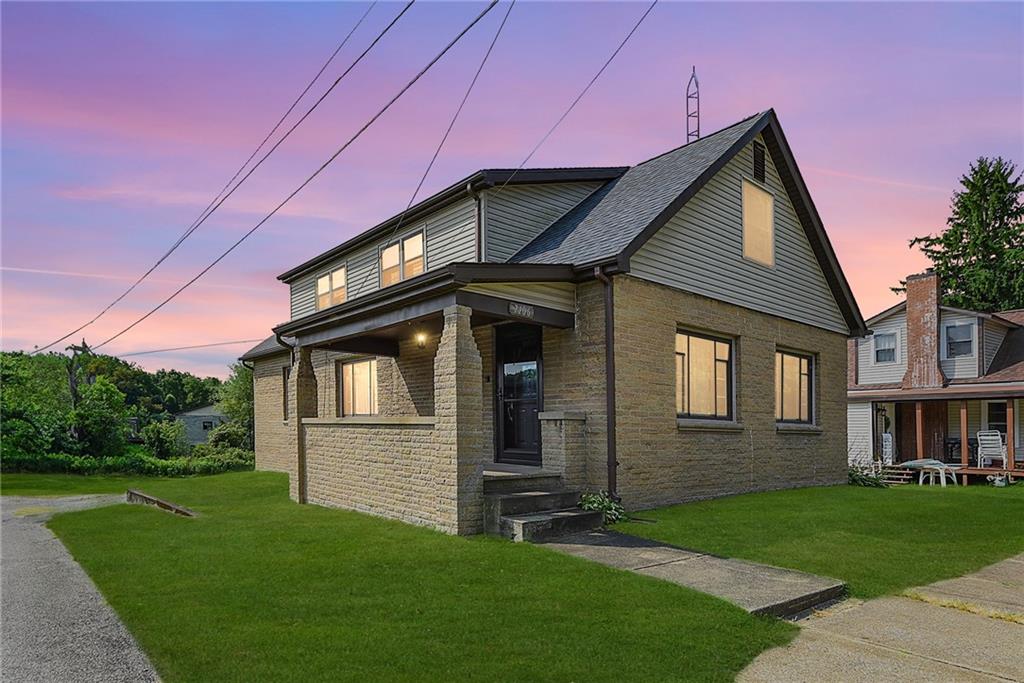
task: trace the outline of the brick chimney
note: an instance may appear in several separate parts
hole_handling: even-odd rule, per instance
[[[907,369],[901,385],[905,389],[935,388],[945,386],[946,380],[939,363],[939,326],[940,278],[930,269],[923,273],[912,275],[907,278]]]

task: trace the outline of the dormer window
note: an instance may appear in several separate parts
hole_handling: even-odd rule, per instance
[[[752,181],[743,179],[742,186],[743,257],[769,267],[774,266],[774,196]]]
[[[896,357],[897,337],[896,333],[879,333],[873,335],[874,351],[874,360],[875,364],[895,363],[897,359]]]
[[[381,250],[380,258],[381,276],[381,287],[385,287],[416,276],[424,272],[424,238],[422,232],[418,232],[394,243]]]
[[[945,335],[945,340],[944,347],[946,359],[952,359],[967,356],[972,356],[974,353],[973,345],[974,341],[974,323],[962,323],[960,324],[946,325],[944,329]]]
[[[346,267],[343,266],[323,275],[317,279],[317,308],[322,309],[342,303],[347,300],[347,292]]]

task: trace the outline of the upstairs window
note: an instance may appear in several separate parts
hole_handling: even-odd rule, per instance
[[[424,238],[422,232],[418,232],[384,248],[381,252],[380,260],[381,274],[381,287],[386,287],[406,279],[412,278],[424,272]]]
[[[728,420],[732,418],[732,342],[688,333],[677,333],[675,354],[676,366],[676,400],[677,416],[687,418],[704,418]]]
[[[317,279],[317,308],[322,309],[345,302],[347,295],[346,267],[342,266],[329,273],[325,274]]]
[[[974,325],[970,323],[945,326],[945,358],[950,359],[966,356],[973,356]]]
[[[377,359],[364,360],[337,364],[340,416],[369,415],[378,415],[377,382]]]
[[[777,350],[775,358],[775,416],[777,422],[811,423],[813,412],[813,384],[812,377],[813,359],[809,356]]]
[[[770,267],[774,265],[774,200],[773,195],[749,180],[743,179],[742,184],[743,257]]]
[[[896,363],[896,340],[897,338],[895,333],[873,334],[874,354],[874,360],[875,364]]]

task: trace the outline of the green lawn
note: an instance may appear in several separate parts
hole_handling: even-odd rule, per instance
[[[739,496],[637,512],[633,521],[615,526],[618,530],[720,555],[758,561],[846,580],[854,596],[869,598],[960,575],[1024,551],[1024,485],[998,489],[983,485],[945,488],[910,485],[885,490],[846,486],[800,489]]]
[[[164,481],[168,479],[140,476],[118,475],[88,475],[3,473],[0,477],[0,494],[15,496],[65,496],[87,494],[122,493],[128,488],[140,488],[157,481]]]
[[[460,538],[356,513],[290,503],[284,475],[248,472],[180,480],[150,480],[141,489],[198,511],[199,518],[182,518],[148,507],[122,505],[56,516],[49,524],[85,568],[143,646],[165,681],[346,680],[730,680],[759,652],[792,639],[796,629],[789,623],[754,617],[722,601],[668,583],[608,568],[534,546],[481,537]]]

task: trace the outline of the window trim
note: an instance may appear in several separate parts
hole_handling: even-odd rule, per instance
[[[358,358],[340,359],[335,361],[336,405],[336,417],[374,417],[379,416],[379,391],[378,356]],[[353,411],[345,414],[344,407],[344,367],[371,362],[374,368],[371,373],[371,382],[368,388],[370,392],[370,412],[366,413],[355,412],[355,402],[353,394]]]
[[[774,271],[777,262],[776,253],[776,236],[775,205],[777,201],[777,197],[770,187],[745,174],[741,174],[740,183],[740,205],[741,219],[740,223],[741,233],[741,252],[743,260]],[[771,264],[747,255],[745,236],[746,230],[744,194],[744,183],[748,183],[754,187],[768,194],[772,198],[771,209],[771,221],[770,225],[771,239]]]
[[[940,360],[956,361],[960,359],[969,359],[976,358],[978,347],[978,336],[977,332],[978,326],[973,320],[969,322],[962,322],[942,323],[941,345]],[[970,342],[971,342],[971,353],[954,356],[949,356],[948,351],[948,330],[953,327],[972,327]]]
[[[735,393],[736,373],[736,339],[726,336],[697,332],[684,328],[677,328],[673,340],[673,368],[675,372],[676,358],[681,354],[675,350],[675,342],[678,335],[699,338],[728,345],[729,355],[727,360],[726,403],[727,413],[723,416],[675,411],[677,421],[684,424],[691,422],[713,421],[717,423],[736,423]],[[688,408],[691,395],[689,384],[690,374],[688,364],[686,370],[687,383],[686,400]],[[679,379],[678,374],[676,374],[673,385],[677,390]],[[717,387],[717,366],[719,362],[716,358],[715,384]],[[717,394],[715,400],[717,406]]]
[[[378,245],[377,255],[378,287],[381,289],[398,284],[408,279],[405,273],[405,263],[404,242],[419,233],[422,240],[422,248],[423,270],[417,276],[427,272],[427,256],[426,225],[417,228]],[[382,262],[383,252],[396,244],[399,248],[399,280],[387,286],[383,282],[383,274],[384,270]]]
[[[319,311],[347,302],[349,299],[348,295],[349,291],[348,262],[346,261],[328,268],[324,271],[320,271],[313,279],[314,298],[316,310]],[[325,276],[329,278],[329,283],[331,286],[328,293],[332,296],[335,289],[333,286],[333,277],[334,273],[341,269],[345,269],[345,299],[337,304],[331,303],[324,307],[320,306],[319,298],[318,283]]]
[[[289,393],[290,395],[290,376],[291,366],[282,366],[281,370],[282,380],[282,416],[284,421],[287,422],[290,418]]]
[[[808,360],[808,388],[809,392],[808,401],[808,420],[792,419],[786,419],[776,414],[775,420],[777,425],[803,425],[816,426],[816,420],[816,358],[815,354],[777,346],[775,350],[775,356],[782,355]],[[777,390],[778,397],[784,396],[784,379],[786,373],[780,372],[779,378],[783,383]]]
[[[871,337],[871,364],[874,366],[884,366],[897,365],[901,362],[900,349],[900,332],[897,328],[896,330],[880,332],[876,331]],[[879,336],[888,336],[890,335],[894,337],[894,359],[891,361],[877,361],[877,346],[876,341]]]

